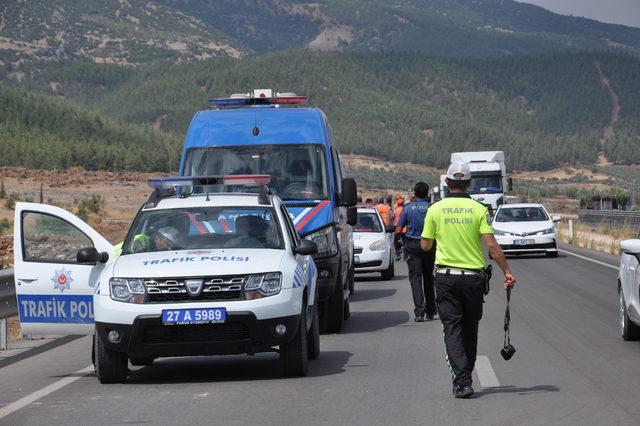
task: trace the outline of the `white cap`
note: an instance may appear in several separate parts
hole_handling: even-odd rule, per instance
[[[450,164],[450,165],[447,171],[447,178],[452,180],[456,180],[465,181],[471,179],[471,172],[469,166],[466,162],[454,162]]]

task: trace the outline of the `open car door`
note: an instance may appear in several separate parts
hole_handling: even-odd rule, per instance
[[[49,205],[30,203],[17,203],[15,207],[14,234],[14,269],[18,308],[22,331],[26,334],[92,334],[94,330],[93,295],[98,289],[98,278],[108,263],[114,260],[114,247],[105,239],[81,219],[63,209]],[[78,264],[77,255],[80,249],[95,248],[104,262]]]

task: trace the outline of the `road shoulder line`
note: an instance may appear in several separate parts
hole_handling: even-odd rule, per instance
[[[483,388],[497,387],[501,385],[498,380],[494,370],[489,359],[487,355],[477,355],[476,360],[475,369],[479,379],[480,383]]]
[[[47,386],[1,408],[0,409],[0,420],[7,416],[44,397],[86,376],[86,374],[94,370],[93,364],[82,369]]]
[[[577,254],[567,250],[561,249],[559,249],[559,253],[560,252],[585,260],[610,268],[615,269],[617,272],[619,269],[619,267],[604,262],[589,258],[589,257]]]

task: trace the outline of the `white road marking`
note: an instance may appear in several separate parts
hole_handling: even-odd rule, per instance
[[[619,270],[619,267],[607,263],[592,259],[588,257],[571,252],[566,250],[560,249],[559,250],[560,252],[574,256],[597,264],[617,270]]]
[[[78,371],[67,377],[65,377],[49,385],[26,396],[4,407],[0,408],[0,419],[1,419],[50,394],[74,382],[83,377],[88,373],[94,371],[93,364]]]
[[[476,359],[475,369],[479,379],[480,383],[483,388],[497,387],[501,385],[500,384],[490,362],[488,356],[483,355],[479,355]]]

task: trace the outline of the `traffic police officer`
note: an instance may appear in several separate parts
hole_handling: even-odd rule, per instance
[[[423,182],[418,182],[414,187],[415,199],[411,202],[404,206],[400,218],[396,224],[396,234],[401,234],[404,227],[407,227],[406,237],[408,257],[407,262],[414,303],[415,322],[423,322],[426,314],[427,320],[432,320],[436,312],[433,276],[433,271],[435,256],[434,250],[422,251],[420,242],[425,218],[429,205],[427,198],[429,193],[429,186]]]
[[[498,263],[504,274],[504,288],[512,288],[516,280],[512,274],[501,249],[495,240],[491,226],[487,222],[487,208],[470,197],[466,192],[470,184],[471,175],[468,163],[452,163],[448,169],[446,182],[449,190],[449,195],[429,208],[425,220],[421,243],[423,250],[431,250],[434,240],[437,241],[435,282],[438,312],[443,326],[447,360],[453,376],[453,393],[456,398],[468,398],[473,395],[472,374],[476,360],[478,327],[482,314],[485,284],[483,272],[485,264],[481,241],[486,246],[493,259]]]

